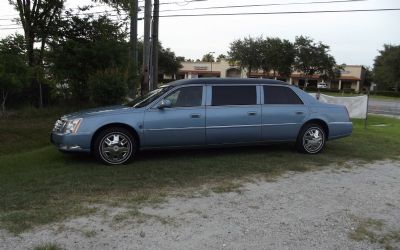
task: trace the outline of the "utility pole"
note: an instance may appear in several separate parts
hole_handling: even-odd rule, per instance
[[[149,87],[150,74],[149,70],[150,62],[150,39],[151,13],[152,1],[150,0],[145,0],[144,25],[144,31],[143,52],[143,62],[142,75],[141,94],[142,96],[148,93]]]
[[[151,62],[152,66],[151,69],[150,90],[156,89],[158,84],[158,43],[159,23],[159,0],[154,0],[153,14],[152,31],[152,58]]]
[[[138,0],[130,0],[130,6],[129,4],[130,10],[130,43],[129,66],[130,66],[129,71],[130,71],[129,78],[129,83],[132,88],[132,97],[135,98],[136,94],[137,86],[136,86],[138,78],[138,62],[137,39],[137,34],[138,12]]]

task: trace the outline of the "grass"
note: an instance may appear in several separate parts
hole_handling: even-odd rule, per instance
[[[362,120],[354,120],[355,130],[351,137],[328,142],[327,147],[322,154],[312,156],[296,153],[292,145],[280,145],[237,148],[141,152],[135,161],[125,166],[113,167],[101,165],[86,155],[66,155],[59,152],[49,143],[49,132],[57,116],[36,118],[24,117],[11,117],[6,120],[0,120],[0,138],[3,142],[0,147],[0,226],[16,234],[34,227],[81,215],[93,213],[96,209],[91,204],[104,204],[114,205],[127,204],[132,207],[151,202],[159,202],[172,192],[177,193],[183,190],[201,190],[204,183],[216,192],[235,191],[240,184],[236,181],[243,177],[257,175],[268,178],[290,171],[303,171],[320,168],[332,163],[342,164],[349,160],[370,161],[398,157],[400,152],[400,120],[374,116],[369,117],[369,125],[386,123],[385,127],[370,126],[365,131]]]
[[[385,228],[385,224],[383,220],[370,219],[372,218],[365,219],[355,218],[358,222],[357,228],[352,232],[349,235],[350,238],[357,241],[367,241],[373,244],[378,244],[384,248],[384,249],[388,250],[397,249],[394,245],[400,243],[400,230],[395,231],[391,230],[389,231]]]
[[[54,243],[47,243],[45,244],[44,244],[34,247],[33,250],[61,250],[64,248],[62,248],[58,245]]]

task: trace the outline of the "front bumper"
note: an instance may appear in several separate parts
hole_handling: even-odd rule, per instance
[[[60,151],[73,152],[90,152],[90,147],[91,135],[89,134],[61,134],[53,132],[52,132],[50,136],[50,140],[52,144],[54,144]]]

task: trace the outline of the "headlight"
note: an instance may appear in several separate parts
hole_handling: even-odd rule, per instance
[[[68,120],[64,128],[64,133],[76,133],[79,128],[80,124],[81,124],[82,118],[76,118],[78,119]]]

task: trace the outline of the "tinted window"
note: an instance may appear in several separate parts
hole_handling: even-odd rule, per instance
[[[183,87],[178,89],[169,95],[164,99],[166,99],[171,101],[172,107],[190,107],[201,106],[202,102],[202,86],[194,86],[190,87]]]
[[[256,86],[212,86],[212,106],[233,105],[254,105],[257,103],[256,92]]]
[[[277,86],[264,86],[264,103],[267,104],[304,104],[294,91],[287,87]]]

